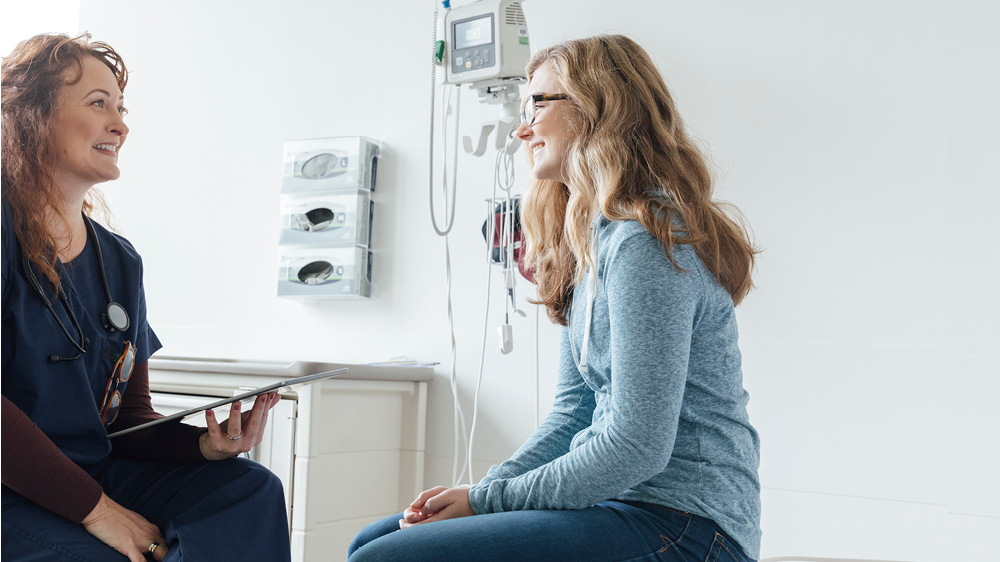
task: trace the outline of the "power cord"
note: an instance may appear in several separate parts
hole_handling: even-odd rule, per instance
[[[485,358],[489,328],[489,320],[491,280],[490,269],[492,261],[492,236],[496,231],[494,206],[496,205],[498,188],[507,194],[503,204],[507,206],[504,215],[503,233],[501,237],[501,251],[505,252],[506,266],[503,273],[505,282],[505,325],[509,325],[509,312],[508,305],[513,302],[513,289],[508,290],[508,273],[513,272],[513,199],[511,192],[514,181],[513,159],[509,149],[513,144],[521,140],[512,134],[505,145],[499,148],[495,162],[493,192],[488,206],[487,233],[487,286],[484,328],[479,371],[474,398],[473,411],[468,444],[468,468],[470,485],[475,484],[472,466],[474,436],[478,411],[478,402],[484,370]],[[502,184],[500,174],[502,160],[505,173]],[[514,305],[514,310],[523,316],[526,315]]]
[[[432,58],[429,141],[429,201],[432,226],[437,234],[445,238],[446,278],[447,286],[447,304],[451,349],[450,387],[453,395],[454,429],[453,472],[452,477],[453,486],[457,486],[464,474],[464,462],[462,473],[458,473],[459,459],[459,443],[467,444],[465,438],[466,434],[465,419],[458,396],[457,379],[457,344],[455,336],[452,297],[451,298],[452,279],[449,235],[454,225],[457,189],[457,152],[461,93],[459,89],[455,97],[453,158],[451,180],[451,197],[448,196],[447,143],[446,134],[451,95],[457,90],[452,86],[447,87],[448,95],[442,97],[442,172],[442,183],[444,210],[447,217],[444,228],[439,227],[435,211],[434,200],[434,134],[437,85],[437,63],[435,59],[438,47],[437,34],[439,15],[435,1],[435,6],[432,37]],[[458,432],[461,426],[461,438]],[[467,456],[470,450],[466,449]]]

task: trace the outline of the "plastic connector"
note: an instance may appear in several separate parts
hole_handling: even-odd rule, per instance
[[[515,268],[506,268],[502,270],[505,287],[508,291],[513,289],[515,285]]]
[[[498,329],[500,344],[500,351],[504,354],[509,354],[513,349],[513,344],[512,325],[506,323],[501,326]]]
[[[435,46],[434,53],[435,63],[441,66],[444,62],[445,44],[444,40],[437,40]]]

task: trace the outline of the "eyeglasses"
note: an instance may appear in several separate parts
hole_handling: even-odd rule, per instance
[[[568,94],[553,94],[549,95],[541,94],[535,94],[528,97],[520,112],[521,123],[526,126],[530,127],[534,122],[537,112],[537,102],[542,101],[556,101],[569,99]]]
[[[119,389],[124,387],[133,372],[136,348],[127,340],[125,344],[126,348],[118,357],[113,366],[111,375],[107,384],[101,407],[101,420],[107,427],[114,422],[119,412],[122,400],[122,395]]]

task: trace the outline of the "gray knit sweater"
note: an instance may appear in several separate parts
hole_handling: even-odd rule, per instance
[[[588,374],[584,378],[577,368],[585,327],[586,283],[580,283],[575,290],[569,327],[563,330],[557,394],[552,412],[511,459],[490,469],[486,477],[470,489],[470,503],[476,514],[529,509],[580,509],[608,499],[636,500],[662,505],[710,518],[741,545],[747,556],[758,559],[760,542],[759,440],[746,411],[749,396],[742,386],[741,357],[733,302],[689,246],[675,246],[673,256],[684,272],[672,266],[660,242],[635,221],[609,221],[602,218],[599,227],[598,281],[589,346]]]

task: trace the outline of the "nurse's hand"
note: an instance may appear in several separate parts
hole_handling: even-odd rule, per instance
[[[121,506],[103,494],[98,503],[82,522],[85,529],[91,534],[120,553],[128,557],[131,562],[144,562],[149,548],[154,542],[159,544],[152,554],[156,561],[162,561],[168,551],[163,537],[158,528],[140,515]]]
[[[469,488],[450,488],[439,486],[423,492],[411,504],[404,512],[404,519],[399,520],[400,530],[417,525],[454,518],[476,515],[469,502]]]
[[[229,418],[219,425],[212,410],[205,411],[208,427],[208,433],[202,434],[199,441],[201,453],[207,460],[222,460],[248,451],[262,441],[269,411],[280,399],[278,393],[274,392],[257,396],[251,411],[241,414],[240,401],[232,403]]]

